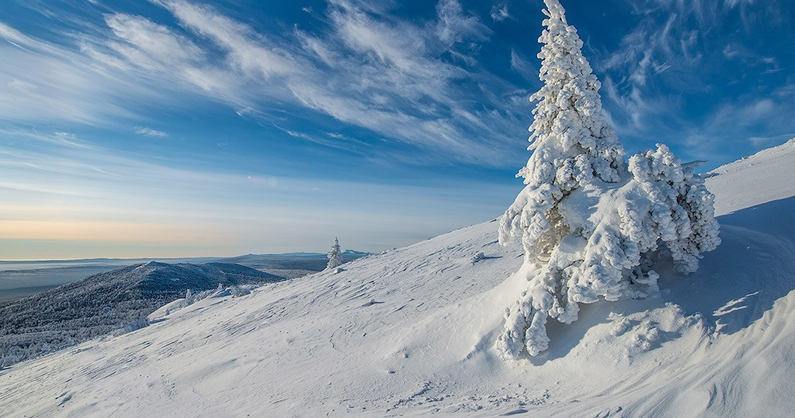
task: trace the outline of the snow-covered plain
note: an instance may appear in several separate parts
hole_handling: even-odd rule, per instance
[[[687,276],[676,275],[670,265],[659,266],[661,298],[583,305],[580,320],[568,326],[549,322],[550,349],[536,357],[504,362],[493,346],[502,326],[504,310],[525,285],[524,274],[512,274],[522,266],[521,246],[499,246],[496,221],[464,228],[418,244],[346,263],[343,268],[271,285],[243,297],[206,299],[167,315],[164,320],[132,333],[87,344],[0,371],[0,416],[117,416],[322,416],[326,415],[411,416],[438,414],[485,416],[711,417],[790,416],[795,405],[795,249],[795,140],[716,170],[706,184],[715,195],[723,244],[705,256],[697,273]]]

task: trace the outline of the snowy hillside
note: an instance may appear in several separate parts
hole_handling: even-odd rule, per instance
[[[264,287],[252,294],[237,298],[206,299],[170,314],[163,322],[105,341],[95,341],[0,372],[0,411],[9,416],[339,416],[350,414],[373,416],[418,416],[438,413],[471,416],[701,417],[788,416],[795,408],[795,364],[792,354],[795,338],[795,220],[795,154],[793,142],[717,169],[707,183],[716,196],[723,244],[704,258],[696,275],[682,276],[661,265],[661,298],[583,305],[579,321],[567,326],[549,322],[550,348],[536,357],[504,362],[493,346],[502,326],[504,311],[525,284],[521,275],[511,275],[523,264],[520,246],[503,248],[497,244],[497,223],[493,221],[465,228],[408,247],[346,263],[342,272],[325,272]]]
[[[795,195],[795,168],[792,163],[795,159],[795,137],[784,144],[761,151],[752,157],[739,160],[713,170],[710,175],[714,176],[708,182],[711,188],[723,192],[716,200],[715,208],[717,214],[724,214],[775,200],[788,198]]]

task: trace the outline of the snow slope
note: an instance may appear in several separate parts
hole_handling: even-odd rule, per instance
[[[786,143],[775,147],[763,150],[751,157],[744,158],[716,169],[709,174],[715,176],[709,179],[708,183],[711,189],[718,191],[715,207],[717,215],[724,214],[795,195],[795,137]]]
[[[346,263],[342,272],[328,271],[287,282],[268,285],[245,297],[206,299],[170,314],[165,320],[133,333],[89,343],[0,372],[0,410],[4,416],[209,416],[421,416],[435,414],[474,416],[724,417],[787,416],[795,409],[795,354],[795,283],[795,154],[792,142],[716,170],[707,186],[717,195],[723,244],[704,258],[698,273],[683,278],[664,265],[660,268],[662,297],[583,306],[580,320],[568,326],[550,323],[550,350],[537,357],[508,362],[499,359],[493,344],[502,327],[503,312],[524,284],[515,271],[523,264],[520,246],[498,246],[495,221],[458,230],[418,244]],[[753,180],[766,175],[777,186],[767,189]]]

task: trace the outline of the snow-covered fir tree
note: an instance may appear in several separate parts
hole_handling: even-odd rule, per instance
[[[600,299],[615,300],[621,297],[645,297],[656,293],[658,274],[651,269],[651,256],[663,242],[680,272],[687,273],[697,270],[699,253],[714,249],[719,244],[718,225],[714,218],[713,197],[690,166],[685,166],[664,146],[630,158],[628,170],[623,160],[623,150],[603,111],[598,91],[600,84],[581,52],[582,44],[575,28],[567,23],[564,9],[557,0],[546,0],[544,28],[539,41],[542,45],[540,78],[544,85],[530,100],[536,102],[530,138],[532,155],[519,173],[526,185],[500,221],[500,241],[504,243],[521,236],[525,254],[525,265],[521,271],[527,274],[528,285],[515,304],[506,310],[505,332],[497,340],[497,348],[507,357],[515,358],[524,351],[534,356],[548,348],[547,320],[550,316],[563,323],[570,323],[578,319],[579,303],[593,303]]]
[[[538,56],[542,61],[539,77],[545,85],[529,99],[538,103],[533,111],[534,120],[529,129],[531,133],[529,150],[534,151],[518,175],[523,177],[526,187],[503,217],[500,226],[500,239],[504,242],[518,235],[522,235],[526,261],[548,255],[567,231],[555,229],[559,225],[556,205],[573,190],[595,182],[619,182],[623,151],[612,128],[603,113],[598,91],[600,84],[581,52],[582,43],[574,27],[567,24],[564,10],[557,0],[546,1],[548,9],[544,11],[548,18],[543,23],[546,28],[539,39],[543,46]]]
[[[335,237],[335,244],[331,247],[331,251],[327,254],[328,260],[327,269],[333,269],[343,264],[341,246],[340,248],[339,242],[337,237]]]

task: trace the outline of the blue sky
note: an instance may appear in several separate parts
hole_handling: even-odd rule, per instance
[[[542,18],[542,1],[412,1],[100,0],[8,0],[0,3],[0,188],[0,259],[193,256],[326,250],[338,235],[344,248],[378,251],[415,242],[462,226],[498,217],[522,187],[514,175],[527,159],[527,127],[531,122],[529,95],[539,87],[537,51]],[[604,106],[629,154],[666,142],[681,158],[708,160],[711,168],[795,137],[794,3],[790,1],[563,0],[569,19],[585,42],[584,52],[601,81]]]

